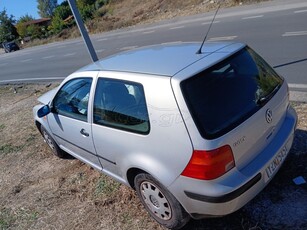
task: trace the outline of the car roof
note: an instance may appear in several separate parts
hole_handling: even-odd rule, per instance
[[[173,76],[183,69],[204,58],[210,58],[210,55],[214,53],[221,53],[223,54],[219,60],[223,59],[245,46],[243,43],[225,42],[206,42],[202,49],[202,54],[196,54],[201,44],[199,43],[182,43],[158,45],[149,46],[136,49],[116,54],[103,59],[79,69],[77,72],[88,71],[112,71],[127,72],[142,73],[156,75]]]

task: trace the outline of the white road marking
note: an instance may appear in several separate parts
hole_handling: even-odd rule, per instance
[[[239,36],[226,36],[224,37],[218,37],[210,38],[209,41],[226,41],[233,40]]]
[[[24,60],[19,61],[24,63],[25,62],[33,61],[32,60],[34,59],[26,59]]]
[[[307,90],[307,84],[288,84],[288,85],[290,89],[290,101],[303,102],[307,102],[307,92],[304,92],[304,90]]]
[[[97,40],[98,42],[103,41],[107,41],[109,39],[107,38],[102,38]]]
[[[170,28],[170,30],[174,30],[184,28],[186,26],[176,26],[178,27],[174,27]]]
[[[66,48],[66,45],[62,45],[60,46],[54,47],[58,49]]]
[[[125,50],[129,50],[137,48],[139,46],[128,46],[126,47],[120,48],[120,50],[123,50],[121,51]]]
[[[175,44],[182,43],[182,41],[173,41],[175,42],[171,42],[161,43],[161,45],[168,45]]]
[[[283,37],[294,36],[306,36],[307,35],[307,31],[297,31],[295,32],[284,32],[286,33],[282,35]]]
[[[213,24],[220,23],[220,21],[214,21],[213,23],[211,22],[204,22],[200,24],[202,25],[210,25],[212,23]]]
[[[307,12],[307,8],[306,10],[302,10],[294,11],[294,13],[303,13]]]
[[[65,57],[74,56],[76,53],[68,53],[63,56]]]
[[[0,83],[8,83],[13,82],[28,81],[34,81],[49,80],[62,80],[65,78],[63,77],[51,77],[47,78],[32,78],[18,79],[4,80],[0,80]]]
[[[294,89],[307,89],[307,84],[288,84],[289,88]]]
[[[117,37],[117,39],[121,39],[130,37],[132,35],[127,34],[126,35],[122,35]]]
[[[252,19],[261,18],[265,15],[254,15],[256,16],[243,17],[242,20]]]
[[[98,53],[105,51],[105,49],[100,49],[95,51],[97,52]]]
[[[290,91],[290,101],[303,102],[307,102],[307,92],[306,92]]]
[[[52,55],[50,56],[46,56],[41,59],[49,59],[54,57],[56,56]]]
[[[152,31],[144,31],[143,34],[150,34],[155,32],[155,30],[150,30]]]

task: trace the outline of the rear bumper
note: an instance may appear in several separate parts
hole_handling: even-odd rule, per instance
[[[260,181],[262,177],[261,173],[258,173],[257,175],[245,184],[239,188],[227,194],[217,197],[207,196],[185,191],[184,192],[187,196],[188,197],[192,199],[204,202],[215,203],[223,203],[228,202],[234,199],[235,199],[244,193],[252,187],[259,181]]]
[[[236,167],[223,176],[215,180],[209,181],[205,181],[193,179],[181,176],[168,188],[175,196],[190,215],[195,218],[200,218],[206,216],[221,216],[229,214],[239,209],[256,196],[269,182],[277,172],[288,154],[293,142],[295,129],[297,122],[297,116],[295,111],[290,107],[288,110],[286,117],[280,130],[271,143],[254,159],[246,166],[242,169],[238,170]],[[272,174],[268,174],[267,169],[282,153],[284,157],[280,164]]]

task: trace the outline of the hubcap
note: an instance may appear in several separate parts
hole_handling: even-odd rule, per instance
[[[45,141],[52,150],[55,150],[55,146],[54,146],[53,142],[47,133],[44,131],[43,133]]]
[[[156,185],[150,182],[146,181],[142,183],[141,182],[140,189],[141,187],[142,196],[147,206],[150,210],[153,213],[159,218],[163,220],[167,220],[171,219],[172,215],[172,212],[171,207],[168,201],[164,195]]]

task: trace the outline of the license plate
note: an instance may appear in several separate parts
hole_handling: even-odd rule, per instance
[[[269,180],[277,169],[278,169],[285,159],[287,155],[288,151],[286,146],[285,145],[282,149],[275,157],[271,162],[267,168],[266,169],[266,173]]]

